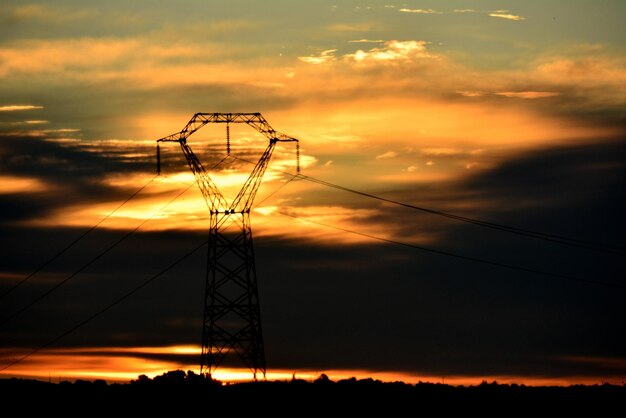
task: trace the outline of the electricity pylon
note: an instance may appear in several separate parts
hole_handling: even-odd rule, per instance
[[[298,156],[297,168],[299,173],[299,140],[275,131],[259,113],[196,113],[181,131],[157,140],[157,170],[160,174],[160,142],[178,142],[207,204],[210,214],[210,221],[202,338],[202,348],[200,372],[211,375],[231,352],[236,352],[241,360],[253,373],[255,380],[258,372],[266,373],[265,359],[250,218],[250,210],[277,142],[295,142]],[[187,144],[187,138],[208,123],[226,123],[227,152],[230,156],[230,124],[235,123],[247,124],[265,136],[270,142],[235,198],[229,204],[205,168]],[[228,227],[236,231],[232,233],[225,233]]]

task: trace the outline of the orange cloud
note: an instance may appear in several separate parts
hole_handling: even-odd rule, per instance
[[[19,111],[30,110],[43,109],[43,106],[31,105],[6,105],[4,106],[0,106],[0,112],[8,112]]]
[[[524,20],[527,18],[518,15],[514,15],[509,13],[505,10],[501,10],[495,12],[489,13],[489,16],[508,20],[519,21]]]
[[[528,91],[524,91],[522,92],[495,92],[494,94],[498,95],[512,98],[533,99],[537,99],[557,96],[561,93],[555,92],[550,92]]]
[[[383,25],[379,23],[375,22],[360,22],[358,23],[338,23],[327,26],[325,29],[329,31],[336,32],[375,32],[384,29]]]
[[[213,59],[225,53],[223,47],[205,54],[213,45],[162,44],[142,37],[123,39],[89,39],[23,42],[0,48],[7,60],[0,64],[0,71],[61,71],[59,76],[100,83],[114,82],[133,91],[149,92],[154,89],[197,88],[204,86],[222,86],[237,91],[261,91],[265,101],[289,103],[265,114],[275,128],[302,140],[302,166],[311,176],[330,176],[355,188],[370,188],[381,182],[435,182],[466,177],[468,168],[485,169],[514,154],[540,146],[587,141],[620,133],[620,126],[588,124],[582,119],[565,119],[557,106],[586,108],[591,103],[618,106],[626,101],[626,70],[621,60],[598,54],[591,58],[554,58],[536,63],[529,71],[480,72],[464,67],[442,54],[433,52],[425,40],[388,40],[379,45],[339,53],[340,49],[329,49],[291,61],[282,67],[260,62],[253,75],[245,65]],[[153,140],[180,129],[191,115],[176,109],[168,112],[148,110],[119,117],[129,137],[145,139],[145,150],[133,149],[131,141],[81,142],[81,147],[105,155],[109,152],[128,159],[151,158],[154,152]],[[181,188],[180,182],[192,183],[191,175],[173,171],[169,180],[153,184],[154,189],[120,212],[104,227],[127,228],[158,210],[164,196],[174,196]],[[146,229],[206,228],[206,208],[194,185],[182,201],[174,203],[147,225]],[[70,219],[57,213],[36,222],[89,225],[110,211],[111,204],[103,203],[71,208],[76,215]],[[270,235],[288,231],[295,223],[265,208],[255,218],[259,233]],[[317,218],[314,208],[299,209],[298,194],[312,191],[300,181],[296,194],[291,184],[276,197],[284,208]],[[245,177],[245,169],[241,167],[215,175],[223,183],[226,194],[234,194]],[[337,209],[337,216],[323,221],[358,229],[369,224],[368,216],[345,219],[342,207]],[[295,171],[292,149],[277,150],[272,167],[291,172]],[[281,185],[284,178],[269,170],[260,197]],[[67,134],[75,131],[65,129],[28,131],[34,135]],[[113,187],[122,187],[120,177],[111,176],[101,181]],[[304,225],[298,227],[316,239],[319,233]],[[570,96],[585,97],[587,101],[565,101]],[[253,144],[254,136],[243,133],[247,145]],[[132,179],[139,184],[148,181],[145,177]],[[360,176],[353,175],[358,160]],[[75,49],[86,50],[85,54],[75,54]],[[266,204],[276,207],[276,199]]]
[[[351,40],[347,42],[352,43],[384,43],[385,41],[380,39],[376,40],[364,39],[359,39],[357,40]]]
[[[437,58],[437,56],[427,51],[427,42],[423,41],[401,41],[393,40],[384,43],[384,46],[380,48],[374,48],[367,51],[359,50],[351,54],[347,54],[343,57],[359,63],[412,61],[416,59],[433,58]]]
[[[194,74],[188,70],[199,66],[206,71],[206,64],[198,64],[237,50],[237,47],[227,48],[217,43],[159,42],[152,37],[118,38],[86,38],[47,40],[23,40],[5,44],[0,49],[0,78],[27,74],[50,75],[55,78],[100,81],[129,78],[134,82],[143,76],[140,72],[155,68],[165,71],[165,80],[171,71],[182,80],[187,80]],[[202,81],[213,72],[198,71]],[[142,84],[152,79],[143,77]],[[186,70],[186,77],[179,77]]]
[[[554,57],[541,61],[528,77],[556,86],[555,90],[567,90],[583,97],[595,104],[618,106],[626,103],[626,61],[621,58],[615,58],[601,53],[579,57]]]
[[[330,49],[321,52],[317,55],[309,56],[302,56],[297,58],[304,62],[311,64],[324,64],[334,61],[335,57],[334,53],[338,50],[336,49]]]
[[[397,156],[398,154],[397,152],[393,151],[387,151],[386,153],[380,154],[376,156],[376,159],[382,159],[393,158]]]
[[[92,16],[92,12],[88,10],[63,10],[56,7],[49,7],[42,5],[31,4],[29,5],[10,7],[3,7],[2,10],[6,15],[6,19],[10,22],[20,22],[28,20],[35,20],[41,22],[60,24],[72,22]]]
[[[416,9],[403,8],[399,9],[399,12],[407,13],[426,14],[441,14],[444,12],[440,12],[432,9]]]
[[[27,193],[35,193],[50,189],[49,186],[39,179],[37,178],[31,178],[19,177],[0,175],[0,194]]]

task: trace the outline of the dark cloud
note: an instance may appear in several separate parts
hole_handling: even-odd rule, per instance
[[[559,375],[594,374],[618,375],[624,371],[564,360],[566,356],[587,355],[623,358],[624,328],[619,310],[625,293],[619,290],[485,266],[434,255],[373,244],[369,246],[331,247],[322,255],[310,247],[311,261],[320,256],[324,262],[304,261],[297,274],[285,282],[282,304],[289,303],[276,317],[296,317],[305,336],[284,327],[281,341],[285,346],[278,356],[292,366],[314,359],[326,367],[370,367],[410,369],[424,373],[535,374]],[[592,145],[559,147],[535,151],[505,162],[496,168],[457,183],[412,190],[397,190],[392,197],[424,206],[424,202],[444,204],[439,209],[480,201],[480,210],[460,214],[546,232],[617,245],[624,233],[624,155],[626,145],[622,140]],[[494,261],[590,279],[624,284],[626,269],[624,257],[557,245],[442,219],[408,210],[383,207],[381,214],[370,219],[375,223],[387,222],[395,237],[413,238],[421,233],[439,230],[439,239],[428,246]],[[289,252],[292,266],[299,265],[293,249],[285,248],[281,252]],[[345,267],[328,272],[326,262]],[[296,340],[299,344],[296,350],[288,344]]]
[[[538,230],[566,236],[571,235],[590,240],[616,245],[620,243],[624,225],[620,215],[626,207],[625,197],[623,192],[626,180],[626,143],[622,140],[609,140],[600,143],[556,147],[533,151],[502,164],[494,169],[456,185],[453,192],[461,198],[490,202],[490,220],[514,225],[518,227]]]
[[[534,376],[623,375],[622,368],[606,366],[624,357],[623,290],[486,266],[378,242],[348,245],[310,243],[297,237],[260,238],[255,241],[268,366],[277,368],[312,369],[350,368],[406,371],[431,375],[509,374]],[[451,202],[476,199],[490,203],[479,212],[482,219],[618,245],[624,232],[624,141],[582,146],[565,146],[530,152],[466,180],[442,185],[442,189],[398,190],[396,196],[415,203],[446,198]],[[43,343],[158,272],[205,238],[203,232],[171,232],[137,233],[32,310],[1,329],[4,344],[29,346]],[[93,346],[197,344],[200,338],[206,252],[204,248],[136,295],[60,342],[67,346]],[[386,223],[402,238],[414,236],[425,228],[438,232],[438,239],[429,246],[486,259],[586,278],[625,284],[626,269],[623,257],[565,247],[444,220],[403,209],[389,209],[371,220]],[[13,227],[3,228],[1,247],[10,249],[10,257],[3,258],[1,271],[22,277],[82,231],[75,229]],[[124,233],[102,229],[14,293],[3,305],[3,317],[68,275]],[[144,169],[144,162],[126,167],[114,157],[106,159],[30,138],[16,154],[37,160],[48,154],[77,162],[75,170],[88,179],[97,177],[98,165],[114,164],[120,171]],[[75,179],[55,162],[50,170],[36,165],[36,175],[58,182]],[[22,164],[4,165],[14,174],[29,174]],[[35,152],[31,147],[38,144],[44,147]]]
[[[100,149],[90,152],[89,147],[98,144],[90,141],[82,141],[78,140],[66,142],[45,137],[41,138],[29,136],[1,136],[0,141],[0,151],[5,156],[0,167],[3,173],[24,176],[43,178],[55,184],[79,184],[101,179],[106,175],[112,172],[118,172],[127,173],[148,170],[148,159],[136,159],[132,162],[126,160],[115,154],[114,148],[107,156],[106,150]],[[122,150],[127,153],[137,151],[137,146],[129,141],[128,145]],[[141,151],[146,151],[142,146]]]
[[[103,202],[122,199],[128,196],[132,191],[123,187],[110,187],[105,181],[107,176],[114,173],[127,174],[147,171],[154,168],[153,156],[129,160],[114,149],[104,154],[101,149],[90,150],[88,141],[60,142],[44,138],[12,135],[0,137],[0,153],[3,157],[0,163],[0,172],[6,176],[20,177],[40,180],[46,186],[44,190],[37,190],[32,193],[25,191],[0,195],[0,221],[5,223],[20,220],[36,220],[56,210],[87,202]],[[139,150],[130,142],[123,152],[146,152],[145,148]]]

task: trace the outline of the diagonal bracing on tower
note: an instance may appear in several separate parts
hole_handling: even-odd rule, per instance
[[[236,353],[246,367],[250,369],[256,378],[259,371],[265,376],[266,366],[263,342],[260,309],[250,219],[250,211],[277,142],[296,142],[297,168],[299,173],[299,141],[274,130],[260,113],[196,113],[181,131],[157,140],[157,170],[160,174],[160,142],[175,142],[179,144],[209,209],[210,219],[202,337],[202,348],[200,372],[211,375],[230,353]],[[259,160],[232,202],[226,200],[206,169],[187,143],[188,137],[210,122],[226,124],[227,154],[230,155],[230,123],[247,124],[265,136],[269,142]]]

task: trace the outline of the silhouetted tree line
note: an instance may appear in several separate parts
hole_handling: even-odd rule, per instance
[[[53,383],[22,379],[0,379],[0,396],[9,404],[14,403],[48,411],[51,406],[62,406],[67,413],[74,406],[84,414],[90,411],[80,409],[81,404],[95,409],[91,412],[115,412],[120,406],[139,412],[153,411],[164,414],[173,408],[179,413],[199,410],[228,412],[243,409],[262,409],[282,415],[307,415],[311,412],[332,412],[340,410],[352,412],[389,412],[407,407],[416,414],[434,411],[445,413],[475,411],[506,416],[524,413],[552,412],[561,414],[567,412],[598,414],[616,407],[623,411],[626,399],[626,386],[605,384],[588,386],[580,385],[565,387],[535,387],[512,384],[484,383],[474,386],[452,386],[443,384],[423,383],[383,382],[369,378],[359,380],[355,378],[333,381],[323,374],[312,382],[294,378],[289,381],[263,381],[227,384],[193,372],[177,370],[152,378],[142,375],[127,384],[108,384],[103,380]]]

